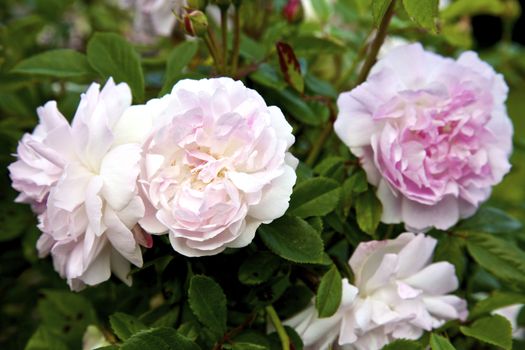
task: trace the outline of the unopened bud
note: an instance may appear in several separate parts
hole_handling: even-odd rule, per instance
[[[206,15],[202,11],[194,10],[184,15],[184,24],[187,34],[194,36],[200,37],[205,35],[207,31],[208,25],[208,21]]]
[[[204,10],[208,3],[208,1],[206,0],[187,0],[187,8],[192,9],[200,10]]]
[[[304,16],[304,13],[302,5],[301,0],[288,0],[287,4],[284,6],[283,11],[283,15],[289,23],[296,23],[301,22]]]

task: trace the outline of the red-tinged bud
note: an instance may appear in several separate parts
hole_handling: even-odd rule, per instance
[[[283,15],[289,23],[296,23],[301,22],[304,16],[304,11],[302,5],[301,0],[288,0],[287,4],[284,6],[283,11]]]
[[[208,21],[206,15],[202,12],[198,10],[194,10],[184,15],[184,26],[187,34],[194,36],[200,37],[204,36],[207,32],[208,25]]]

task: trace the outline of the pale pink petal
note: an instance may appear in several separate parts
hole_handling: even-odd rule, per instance
[[[114,210],[119,211],[123,209],[128,204],[135,194],[137,177],[139,173],[139,167],[138,163],[140,159],[141,149],[138,144],[126,144],[117,147],[108,152],[101,162],[100,174],[104,181],[104,186],[102,190],[102,194],[107,202]]]
[[[458,288],[458,281],[455,272],[454,265],[447,262],[438,262],[428,266],[409,277],[404,279],[404,282],[416,288],[421,289],[430,294],[435,295],[448,293]]]

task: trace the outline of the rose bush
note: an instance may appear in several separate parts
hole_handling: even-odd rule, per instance
[[[519,0],[344,0],[122,0],[100,1],[60,0],[3,0],[0,10],[0,185],[0,349],[280,350],[379,349],[389,350],[523,348],[525,294],[524,127],[522,118],[525,81]],[[494,45],[498,31],[497,20],[502,22],[502,38]]]

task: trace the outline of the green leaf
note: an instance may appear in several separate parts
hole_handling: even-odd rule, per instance
[[[305,349],[301,337],[297,333],[294,328],[285,325],[284,328],[289,337],[290,343],[289,349],[301,350]],[[271,342],[270,349],[273,350],[279,350],[283,349],[282,344],[276,332],[268,334],[268,338]]]
[[[164,327],[159,328],[155,328],[141,331],[135,334],[124,342],[120,349],[125,350],[200,350],[200,347],[195,343],[178,333],[175,329]]]
[[[442,336],[432,333],[430,337],[430,345],[432,350],[455,350],[454,346],[451,344],[449,340]]]
[[[298,216],[302,218],[313,216],[322,216],[327,214],[334,210],[339,202],[340,192],[340,187],[337,181],[327,178],[319,177],[306,180],[295,187],[290,200],[289,214]]]
[[[0,202],[0,227],[3,227],[0,231],[0,242],[8,241],[20,237],[27,229],[29,225],[34,225],[35,221],[29,211],[28,208],[20,204],[9,202]]]
[[[265,86],[278,91],[285,89],[287,86],[286,82],[284,82],[276,70],[270,65],[266,63],[262,63],[256,71],[250,74],[250,79],[261,85]]]
[[[259,235],[267,247],[276,254],[287,260],[298,263],[318,263],[321,261],[323,252],[323,243],[318,233],[306,222],[300,218],[288,216],[284,216],[267,225],[262,225],[259,229]]]
[[[148,327],[138,319],[136,317],[119,312],[117,312],[109,317],[109,321],[112,329],[117,336],[122,340],[125,340],[129,338],[134,334]]]
[[[321,38],[316,36],[310,35],[305,35],[303,36],[298,36],[290,38],[290,43],[294,49],[296,55],[301,57],[305,55],[313,55],[317,56],[322,53],[335,54],[344,52],[347,48],[344,42],[339,41],[332,37],[327,37]]]
[[[471,27],[464,26],[462,22],[458,21],[457,22],[451,23],[446,22],[442,23],[440,30],[440,35],[449,43],[453,45],[463,49],[467,49],[471,48],[473,44],[473,40],[471,31]]]
[[[325,80],[323,80],[318,77],[311,72],[306,72],[305,81],[306,88],[314,94],[319,95],[327,96],[336,99],[338,95],[337,91],[333,85]]]
[[[285,330],[289,337],[292,346],[293,343],[293,349],[299,350],[303,350],[304,346],[302,339],[299,335],[294,328],[291,327],[286,325],[285,327],[284,325]]]
[[[441,14],[442,18],[448,20],[463,16],[470,16],[482,14],[489,14],[497,16],[501,15],[505,12],[506,8],[505,3],[499,0],[478,0],[474,1],[470,0],[458,0],[451,2],[448,6],[444,8]]]
[[[403,4],[405,9],[407,13],[414,22],[420,26],[431,31],[435,33],[437,32],[437,28],[436,21],[439,14],[438,5],[439,7],[439,0],[403,0]]]
[[[499,315],[494,315],[487,317],[475,321],[470,327],[462,326],[460,327],[460,331],[465,335],[489,344],[497,346],[506,350],[512,350],[512,330],[510,322],[506,318]]]
[[[525,304],[525,295],[516,293],[514,293],[497,291],[485,299],[481,300],[475,305],[469,314],[469,319],[475,319],[482,315],[487,314],[497,309],[516,304]]]
[[[262,345],[249,343],[241,342],[235,342],[233,345],[232,349],[235,350],[267,350],[268,348]]]
[[[368,188],[368,181],[365,172],[361,170],[358,170],[350,176],[347,180],[347,185],[345,180],[345,186],[347,186],[355,193],[361,193],[365,192]]]
[[[159,95],[163,95],[171,91],[174,85],[178,80],[184,69],[190,62],[193,58],[197,52],[198,48],[198,41],[185,41],[174,48],[170,53],[167,59],[165,79],[163,86]]]
[[[315,12],[319,18],[323,21],[327,21],[329,18],[331,13],[331,9],[330,5],[327,0],[311,0],[311,3]]]
[[[307,223],[311,226],[320,234],[322,233],[324,225],[323,220],[321,217],[316,216],[307,219]],[[329,266],[331,264],[330,262]]]
[[[26,101],[18,94],[14,93],[8,93],[2,92],[0,95],[0,109],[6,111],[9,115],[18,117],[23,116],[30,116],[34,115],[34,111],[28,106]],[[12,139],[17,140],[22,136],[17,134],[19,131],[14,128],[9,129],[3,129],[1,132],[5,134],[7,133]],[[8,122],[5,119],[2,123],[3,124]],[[1,126],[4,127],[4,125]]]
[[[255,308],[260,308],[272,304],[278,300],[290,286],[290,282],[288,274],[284,275],[280,274],[270,280],[266,283],[250,288],[250,289],[246,298],[247,302]]]
[[[382,348],[382,350],[423,350],[423,347],[419,342],[411,340],[400,339],[392,342]]]
[[[318,114],[314,112],[313,108],[298,95],[294,90],[289,88],[278,91],[277,97],[279,104],[288,112],[298,121],[311,126],[317,126],[321,124],[323,120]]]
[[[481,231],[489,233],[507,233],[514,232],[522,228],[522,223],[505,212],[499,209],[491,207],[481,207],[473,217],[463,221],[458,225],[458,229]]]
[[[46,76],[56,78],[79,78],[93,75],[95,73],[89,64],[87,57],[83,54],[71,49],[59,49],[45,52],[28,58],[20,62],[13,68],[11,72],[15,73]]]
[[[68,350],[68,346],[45,327],[40,326],[31,337],[25,346],[25,350]]]
[[[96,314],[90,302],[80,295],[68,291],[54,290],[45,290],[43,293],[45,297],[38,302],[38,310],[42,325],[43,325],[58,338],[67,343],[70,348],[80,348],[81,339],[87,326],[91,324],[96,324]]]
[[[309,306],[312,300],[315,296],[313,292],[307,287],[299,284],[296,284],[289,287],[283,294],[275,304],[276,310],[279,310],[279,314],[283,319],[292,317]]]
[[[256,331],[252,329],[246,329],[234,337],[232,340],[235,343],[242,343],[247,344],[245,343],[253,344],[261,346],[265,349],[270,349],[270,343],[266,334],[261,331]]]
[[[521,288],[525,288],[525,252],[521,251],[518,247],[510,242],[501,239],[497,236],[491,234],[470,232],[468,235],[467,242],[467,247],[470,254],[478,264],[501,280],[519,285]]]
[[[195,320],[196,321],[189,321],[181,324],[178,329],[178,333],[193,341],[195,341],[198,337],[202,328],[200,324]]]
[[[378,27],[380,24],[392,0],[372,0],[371,6],[372,14],[374,21],[375,26]]]
[[[322,277],[317,291],[316,302],[316,307],[318,311],[319,317],[323,318],[332,316],[337,310],[340,304],[342,295],[342,281],[341,276],[336,266],[332,265],[331,269]]]
[[[360,229],[370,235],[374,234],[379,224],[381,218],[382,212],[382,207],[381,203],[377,198],[373,190],[369,188],[369,190],[357,196],[355,205],[357,221]]]
[[[300,64],[291,46],[283,42],[278,42],[276,45],[278,56],[280,68],[286,82],[294,89],[302,95],[304,91],[304,79],[301,73],[301,69]]]
[[[200,275],[196,275],[191,278],[188,294],[190,307],[201,323],[215,332],[222,336],[226,330],[227,315],[226,302],[226,298],[222,289],[214,280],[206,276]]]
[[[238,276],[240,282],[249,285],[257,285],[269,280],[280,267],[280,259],[275,255],[269,252],[260,252],[247,258],[240,266]]]
[[[343,157],[335,156],[331,156],[325,158],[313,169],[314,173],[318,174],[321,176],[331,178],[337,180],[341,180],[345,177],[344,164],[345,159]]]
[[[87,58],[92,67],[104,78],[112,77],[117,83],[121,82],[125,82],[129,85],[135,100],[141,102],[144,98],[144,78],[139,55],[128,41],[119,35],[114,33],[96,33],[87,44]]]
[[[260,61],[264,60],[267,53],[266,47],[259,42],[254,40],[247,35],[241,34],[240,47],[240,54],[244,57],[251,61]],[[272,45],[273,48],[273,42]]]

